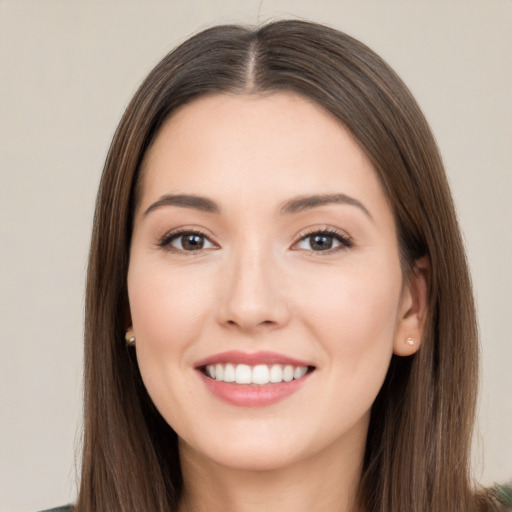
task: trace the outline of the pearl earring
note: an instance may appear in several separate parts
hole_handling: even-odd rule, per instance
[[[128,329],[126,333],[125,338],[126,345],[127,347],[131,347],[135,345],[135,343],[136,339],[134,335],[130,335],[130,329]]]
[[[406,342],[408,345],[413,346],[415,342],[414,341],[412,337],[410,336],[409,336]]]

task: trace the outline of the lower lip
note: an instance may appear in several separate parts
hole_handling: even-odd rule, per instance
[[[207,387],[214,396],[232,405],[243,407],[263,407],[271,405],[285,399],[298,391],[304,384],[308,380],[310,373],[299,379],[288,382],[275,383],[264,385],[253,385],[229,383],[221,381],[217,381],[208,377],[199,371],[200,376]]]

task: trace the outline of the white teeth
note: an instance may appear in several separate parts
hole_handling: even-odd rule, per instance
[[[224,371],[224,382],[235,382],[235,368],[233,364],[226,364]]]
[[[287,365],[284,367],[283,374],[283,379],[285,382],[289,382],[293,380],[294,372],[294,367],[291,366],[291,365]]]
[[[251,367],[245,364],[237,364],[228,363],[226,364],[207,365],[205,371],[208,376],[213,379],[229,383],[264,385],[270,383],[290,382],[295,379],[299,379],[303,377],[307,374],[308,370],[307,366],[301,366],[295,367],[291,365],[283,365],[275,364],[271,366],[262,364]]]
[[[252,377],[251,372],[251,367],[247,365],[243,364],[236,365],[235,374],[235,380],[237,384],[251,384]]]
[[[219,381],[223,381],[224,379],[224,366],[220,364],[216,364],[218,365],[215,365],[215,379]]]
[[[270,370],[270,382],[273,383],[277,383],[282,382],[283,378],[283,371],[281,366],[279,365],[273,365]]]
[[[252,370],[252,383],[257,384],[263,385],[269,383],[269,368],[265,365],[256,365]]]
[[[295,379],[299,379],[305,376],[307,372],[307,367],[296,367],[294,370],[293,378]]]

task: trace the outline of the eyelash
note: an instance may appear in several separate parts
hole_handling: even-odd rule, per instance
[[[321,251],[316,251],[311,249],[307,250],[309,253],[313,253],[316,255],[328,255],[351,248],[353,245],[351,238],[344,233],[333,228],[325,228],[323,229],[315,229],[310,231],[304,232],[299,235],[299,240],[293,244],[293,247],[299,243],[315,236],[323,236],[331,238],[339,242],[339,246]]]
[[[306,249],[309,253],[320,254],[318,255],[332,254],[350,248],[353,244],[350,238],[345,234],[333,228],[317,229],[300,234],[298,240],[292,246],[292,250],[300,250],[298,249],[293,249],[297,244],[315,236],[323,236],[331,238],[339,242],[338,246],[324,250],[316,251],[312,249]],[[158,243],[159,247],[171,252],[191,255],[207,249],[200,248],[194,251],[189,251],[182,249],[172,247],[171,243],[176,240],[186,235],[194,235],[207,239],[211,245],[217,245],[209,239],[208,235],[200,230],[196,229],[188,229],[184,228],[179,230],[171,232],[162,237]]]
[[[158,243],[158,246],[170,252],[174,252],[187,254],[191,255],[203,249],[201,248],[196,251],[187,251],[183,249],[176,248],[171,246],[172,242],[186,235],[195,235],[203,238],[209,241],[211,244],[216,245],[214,242],[212,242],[207,234],[196,228],[192,229],[183,228],[178,230],[168,233],[162,237]]]

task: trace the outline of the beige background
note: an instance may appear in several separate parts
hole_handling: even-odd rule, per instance
[[[123,110],[142,78],[166,52],[197,29],[223,22],[257,22],[286,15],[326,22],[359,38],[383,55],[410,86],[432,125],[445,160],[464,231],[477,294],[482,340],[482,388],[474,468],[475,476],[486,484],[512,478],[512,348],[509,325],[512,314],[511,158],[512,6],[511,0],[412,0],[218,1],[114,1],[0,0],[0,290],[0,403],[1,425],[0,452],[0,511],[26,512],[69,502],[75,495],[75,446],[79,445],[81,394],[81,345],[84,277],[94,199],[102,165],[112,134]]]

